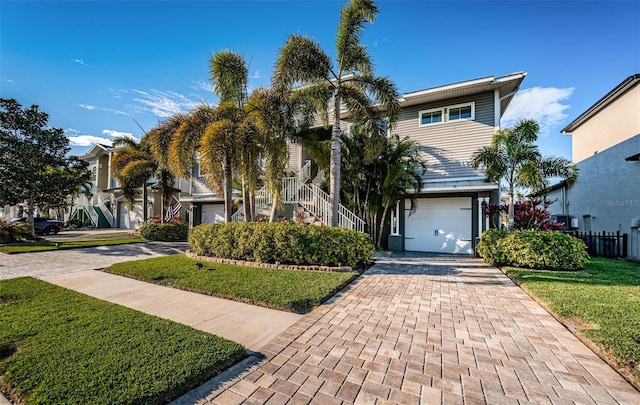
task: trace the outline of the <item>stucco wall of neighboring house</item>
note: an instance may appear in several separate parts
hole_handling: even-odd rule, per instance
[[[472,154],[481,146],[489,145],[491,138],[495,131],[494,120],[494,92],[488,92],[474,96],[448,100],[430,104],[424,104],[403,109],[400,114],[399,122],[391,132],[398,135],[402,138],[408,136],[419,143],[428,166],[425,181],[431,181],[445,179],[449,181],[459,178],[477,177],[483,175],[470,167],[469,161]],[[474,102],[475,120],[460,120],[420,126],[419,115],[421,111],[461,104]]]
[[[636,135],[640,134],[640,85],[636,85],[576,129],[572,132],[572,157],[574,162],[578,163],[600,152]]]
[[[610,232],[620,231],[624,233],[631,233],[631,220],[640,216],[640,161],[625,161],[626,158],[640,151],[640,134],[631,138],[581,161],[577,165],[579,169],[579,180],[567,190],[567,213],[577,218],[579,223],[579,231]]]

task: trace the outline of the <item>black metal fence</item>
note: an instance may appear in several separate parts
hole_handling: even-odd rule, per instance
[[[589,255],[593,256],[611,258],[628,258],[628,234],[622,234],[618,231],[614,233],[612,232],[604,232],[599,233],[595,232],[587,232],[567,231],[567,233],[584,241],[587,246]]]

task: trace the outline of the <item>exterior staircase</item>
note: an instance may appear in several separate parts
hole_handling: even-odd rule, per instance
[[[320,171],[316,177],[312,179],[310,162],[308,162],[299,172],[297,177],[289,177],[283,178],[283,184],[281,193],[284,204],[296,204],[313,217],[325,225],[330,223],[331,209],[330,196],[318,186],[324,181],[324,171]],[[364,232],[365,228],[365,222],[341,204],[339,206],[339,213],[338,226]],[[266,186],[256,192],[256,212],[260,212],[270,207],[273,203],[272,196]],[[242,215],[238,212],[232,216],[232,221],[237,222],[242,222]]]

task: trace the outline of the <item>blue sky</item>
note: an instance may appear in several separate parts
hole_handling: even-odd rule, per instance
[[[73,154],[86,153],[94,142],[108,143],[118,134],[129,134],[137,138],[169,115],[186,111],[201,102],[217,102],[209,86],[209,57],[213,51],[229,49],[244,53],[250,65],[251,88],[268,85],[278,51],[290,33],[303,33],[318,40],[329,54],[333,54],[341,1],[14,1],[0,0],[0,98],[16,98],[23,106],[37,104],[50,115],[50,125],[64,129],[71,140]],[[536,118],[542,126],[539,142],[542,152],[571,158],[571,138],[560,134],[562,128],[624,79],[640,71],[640,1],[497,1],[412,1],[378,0],[379,14],[376,22],[366,28],[362,40],[368,47],[379,76],[389,76],[403,93],[491,75],[500,76],[519,71],[529,72],[503,120],[503,128],[524,117]]]

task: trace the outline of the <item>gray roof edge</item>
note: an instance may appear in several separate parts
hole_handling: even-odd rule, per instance
[[[590,107],[560,131],[561,133],[567,135],[572,132],[593,116],[607,106],[616,99],[627,91],[635,86],[640,80],[640,72],[629,76]]]

